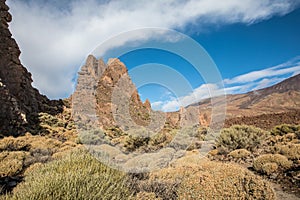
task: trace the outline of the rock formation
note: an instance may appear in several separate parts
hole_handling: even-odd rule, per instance
[[[0,101],[1,106],[0,109],[0,137],[7,135],[12,135],[16,136],[20,134],[24,133],[26,126],[30,126],[37,122],[36,116],[38,112],[44,112],[55,113],[61,111],[61,102],[55,101],[50,101],[47,97],[40,94],[37,89],[33,88],[31,84],[32,82],[31,75],[21,63],[19,59],[20,53],[21,53],[16,42],[13,38],[8,28],[8,24],[12,19],[12,18],[8,11],[9,9],[4,0],[0,0],[0,14],[1,18],[0,27],[0,41],[1,39],[0,48]]]
[[[78,124],[84,124],[86,125],[89,120],[89,125],[97,127],[98,126],[105,129],[117,126],[126,129],[131,128],[136,125],[141,126],[148,126],[150,122],[150,116],[152,112],[149,100],[142,102],[135,86],[130,79],[126,66],[118,59],[110,59],[106,65],[102,59],[97,60],[94,56],[90,55],[87,59],[86,64],[81,69],[78,76],[77,87],[73,97],[73,106],[74,116]],[[95,121],[96,117],[99,121]]]

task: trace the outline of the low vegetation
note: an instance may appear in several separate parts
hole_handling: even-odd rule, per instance
[[[154,172],[149,175],[149,179],[142,181],[144,187],[140,187],[142,194],[154,195],[152,194],[155,193],[157,198],[164,199],[274,199],[274,193],[270,185],[265,181],[251,172],[237,165],[210,161],[206,159],[201,159],[197,153],[193,153],[178,160],[170,167]]]
[[[251,152],[245,149],[238,149],[234,150],[228,154],[230,156],[234,158],[241,159],[239,158],[243,159],[246,158],[251,155]]]
[[[78,139],[62,137],[54,137],[50,134],[44,136],[27,134],[16,138],[7,137],[0,140],[0,178],[22,176],[26,178],[10,194],[0,196],[1,199],[100,199],[194,199],[275,199],[274,192],[269,183],[258,176],[260,175],[271,180],[275,178],[296,189],[299,185],[297,177],[300,155],[299,147],[298,126],[284,125],[276,127],[268,132],[255,127],[242,125],[223,129],[213,150],[209,152],[207,158],[199,159],[198,150],[203,142],[212,138],[208,133],[208,129],[199,127],[188,127],[182,130],[178,136],[178,129],[164,130],[155,135],[145,130],[131,130],[131,132],[123,132],[120,128],[114,127],[106,131],[92,130],[81,134]],[[154,151],[166,146],[173,140],[174,136],[194,138],[194,142],[189,146],[187,154],[166,168],[146,174],[125,174],[101,164],[81,148],[82,144],[89,144],[94,145],[106,143],[119,146],[123,153],[134,151]],[[49,122],[57,124],[56,119],[45,117]],[[180,138],[175,145],[180,147],[187,144],[181,144]]]
[[[223,129],[218,139],[217,140],[217,145],[218,147],[222,147],[226,152],[229,152],[238,149],[245,149],[251,151],[255,150],[254,149],[259,147],[263,140],[267,138],[268,134],[269,133],[263,130],[252,126],[238,125],[231,126],[233,127]]]
[[[271,134],[275,136],[279,135],[282,136],[289,133],[295,133],[299,134],[300,132],[300,125],[297,126],[297,125],[282,124],[282,125],[275,126],[271,131]]]
[[[40,136],[38,135],[34,136],[28,133],[24,136],[21,136],[16,138],[12,137],[7,137],[0,140],[0,155],[1,177],[10,176],[16,176],[23,172],[26,168],[35,163],[44,163],[52,160],[52,156],[60,152],[64,152],[71,149],[76,148],[77,144],[71,141],[62,142],[55,138],[44,136]]]
[[[126,199],[126,200],[131,198],[132,194],[127,184],[127,176],[123,173],[108,167],[101,163],[84,151],[75,151],[61,159],[40,166],[28,172],[24,182],[18,185],[14,190],[12,195],[7,197],[11,199],[18,199],[22,200],[27,199],[110,199]]]
[[[253,163],[253,167],[256,171],[268,174],[269,175],[272,173],[277,171],[278,170],[287,170],[292,166],[292,162],[288,160],[288,158],[282,155],[278,154],[263,154],[265,155],[261,155],[256,158]]]

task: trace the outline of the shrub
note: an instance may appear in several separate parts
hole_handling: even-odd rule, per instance
[[[79,135],[79,139],[78,143],[80,144],[93,145],[98,145],[104,143],[104,139],[105,135],[102,130],[98,129],[100,130],[93,130],[81,131]]]
[[[155,193],[152,192],[152,193],[143,192],[139,192],[136,196],[136,200],[161,200],[161,198],[157,198],[155,194]]]
[[[265,154],[256,158],[253,163],[253,167],[256,171],[268,174],[270,174],[270,168],[275,169],[275,168],[279,170],[285,170],[289,169],[292,165],[292,162],[287,159],[288,158],[284,156],[279,154]],[[275,163],[278,167],[275,167],[275,165],[271,163]]]
[[[245,158],[251,155],[251,152],[247,151],[249,150],[243,149],[236,149],[238,150],[233,150],[233,151],[229,153],[229,157],[230,156],[234,158]]]
[[[31,146],[29,142],[28,144],[28,141],[16,138],[9,136],[11,137],[6,137],[0,140],[0,151],[27,151]]]
[[[273,163],[265,163],[262,167],[262,172],[266,173],[268,175],[272,175],[270,174],[274,173],[278,171],[278,164],[276,163],[271,162]]]
[[[162,132],[157,133],[157,134],[150,138],[149,144],[154,147],[160,148],[165,146],[170,143],[176,134],[177,132],[177,130],[172,129],[170,130],[169,130],[165,132],[164,131]]]
[[[178,186],[180,181],[178,180],[162,180],[164,179],[159,180],[147,179],[148,180],[144,180],[138,181],[131,185],[135,186],[133,187],[137,193],[136,199],[145,199],[149,200],[156,199],[177,199],[178,196],[177,193]]]
[[[153,133],[151,131],[141,128],[143,129],[130,129],[127,133],[126,131],[127,136],[125,138],[125,142],[124,147],[129,151],[133,151],[141,147],[146,147],[148,144],[150,140],[150,138]]]
[[[237,165],[210,161],[206,159],[201,159],[198,154],[194,155],[186,156],[177,160],[171,167],[167,168],[151,173],[149,180],[153,182],[161,180],[166,182],[171,181],[176,182],[176,180],[180,180],[177,188],[176,193],[178,199],[274,199],[275,197],[274,193],[269,183],[265,181],[251,172]],[[161,197],[159,193],[156,193],[157,196]]]
[[[276,136],[277,135],[283,136],[284,135],[288,133],[299,133],[300,129],[300,126],[298,125],[299,126],[295,125],[283,124],[281,125],[276,126],[271,130],[271,134]]]
[[[217,146],[222,147],[228,150],[228,151],[232,151],[236,149],[246,149],[250,151],[252,151],[259,146],[264,139],[268,136],[268,132],[265,131],[261,129],[251,126],[244,126],[236,125],[229,128],[226,128],[222,130],[220,135],[217,139]]]
[[[292,160],[296,160],[300,159],[300,144],[296,144],[290,143],[291,144],[283,145],[276,145],[274,148],[274,152],[279,153],[283,155]]]
[[[131,193],[127,186],[126,187],[127,178],[124,174],[116,170],[114,170],[99,162],[84,151],[76,151],[62,159],[45,164],[38,168],[32,169],[25,178],[25,182],[18,185],[14,190],[11,199],[88,199],[128,199],[131,197]]]
[[[23,169],[24,165],[24,161],[26,157],[27,157],[29,153],[27,152],[19,151],[7,152],[9,151],[5,151],[0,153],[0,177],[13,176],[18,175]]]

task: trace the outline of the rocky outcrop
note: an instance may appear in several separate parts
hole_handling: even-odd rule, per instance
[[[144,103],[144,107],[145,107],[149,110],[151,110],[151,104],[149,100],[150,99],[146,99]]]
[[[87,129],[93,127],[99,126],[98,121],[98,117],[96,111],[97,108],[95,94],[98,82],[106,67],[106,64],[101,59],[97,60],[94,56],[90,55],[87,59],[85,65],[83,65],[80,72],[78,72],[78,76],[76,89],[72,97],[72,103],[73,117],[78,129]]]
[[[31,75],[21,63],[19,59],[20,53],[21,53],[16,42],[13,38],[8,28],[8,24],[12,19],[12,18],[8,11],[9,9],[4,0],[0,0],[0,15],[1,19],[0,24],[0,76],[1,80],[0,87],[0,95],[1,93],[0,102],[1,105],[0,110],[0,137],[7,135],[12,135],[16,136],[22,134],[28,126],[34,125],[37,121],[36,117],[38,112],[43,112],[56,113],[61,111],[62,107],[61,102],[57,101],[50,101],[47,97],[40,94],[37,89],[33,88]]]
[[[164,121],[164,113],[160,112],[156,112],[151,109],[151,105],[149,100],[142,102],[135,86],[129,76],[126,66],[118,59],[111,59],[105,64],[102,59],[97,60],[94,56],[90,55],[87,59],[86,63],[81,69],[79,73],[76,90],[73,96],[73,112],[78,126],[83,128],[100,127],[104,129],[108,129],[114,127],[119,127],[126,131],[127,130],[141,126],[148,127],[151,129],[155,129],[162,126]]]

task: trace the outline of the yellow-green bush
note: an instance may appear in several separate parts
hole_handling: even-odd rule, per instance
[[[273,151],[277,153],[281,154],[292,160],[299,160],[300,158],[300,144],[295,144],[292,143],[284,145],[279,144],[274,146]]]
[[[202,159],[197,155],[189,155],[191,156],[186,156],[173,163],[171,167],[154,172],[153,171],[150,175],[149,181],[153,182],[161,180],[166,182],[180,180],[179,183],[176,194],[178,199],[196,199],[194,200],[203,199],[274,199],[275,196],[270,184],[246,169],[234,164],[225,164],[223,163],[210,161],[206,159]]]
[[[131,197],[131,193],[127,186],[127,176],[121,172],[110,168],[101,163],[84,151],[76,151],[62,159],[45,164],[38,168],[32,169],[25,178],[25,181],[18,185],[14,190],[11,199],[18,199],[22,200],[27,199],[104,199],[128,199]]]
[[[282,155],[278,154],[265,154],[256,158],[253,163],[253,167],[256,171],[264,173],[269,174],[272,172],[270,171],[274,172],[273,169],[283,170],[287,170],[288,169],[292,166],[292,162],[288,160],[288,158]],[[275,165],[269,163],[274,163],[279,167],[275,167]],[[272,168],[272,170],[271,171],[268,169]]]
[[[245,158],[251,155],[251,152],[247,151],[249,150],[243,149],[236,149],[229,153],[229,157],[230,156],[234,158]]]
[[[228,150],[229,152],[236,149],[246,149],[250,151],[252,151],[259,146],[264,139],[268,136],[268,132],[265,131],[259,128],[258,128],[251,126],[239,125],[235,125],[233,126],[222,130],[220,135],[217,139],[217,145],[218,147],[222,147]]]
[[[150,131],[146,129],[140,128],[142,129],[131,129],[125,133],[128,135],[126,136],[125,137],[124,147],[129,151],[133,151],[141,147],[145,147],[149,144],[150,138],[153,133],[153,132]]]
[[[172,140],[176,134],[177,132],[177,130],[173,129],[171,129],[167,131],[163,131],[156,134],[150,138],[149,145],[151,145],[153,150],[154,149],[156,148],[158,149],[163,147],[169,144]]]
[[[276,126],[271,130],[271,134],[274,135],[278,135],[282,136],[288,133],[299,133],[300,130],[300,126],[298,125],[283,124],[281,125]]]
[[[80,140],[77,142],[81,144],[92,145],[102,144],[104,140],[104,136],[105,136],[102,130],[98,129],[97,130],[92,129],[90,130],[84,131],[80,131],[78,139]]]

